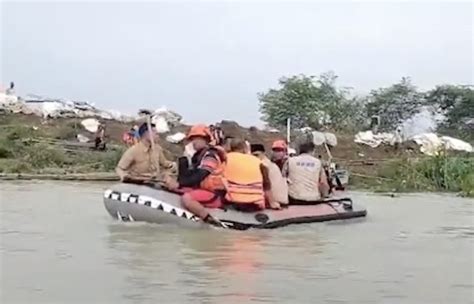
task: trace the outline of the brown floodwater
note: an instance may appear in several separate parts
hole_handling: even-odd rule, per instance
[[[103,208],[102,195],[108,184],[57,182],[0,182],[0,303],[295,303],[474,303],[473,261],[474,231],[474,200],[442,194],[409,194],[394,198],[359,192],[350,193],[355,202],[366,207],[370,213],[365,220],[298,225],[272,230],[244,232],[186,228],[175,225],[159,225],[115,222]]]

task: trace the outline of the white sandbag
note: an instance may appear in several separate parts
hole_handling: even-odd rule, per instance
[[[472,145],[466,142],[459,139],[454,138],[447,136],[442,136],[440,139],[443,144],[444,148],[448,150],[452,150],[469,152],[473,152],[473,148]]]
[[[420,146],[420,152],[421,152],[427,155],[436,155],[442,147],[443,144],[441,140],[436,133],[424,133],[413,136],[412,138],[415,142],[417,144]]]
[[[165,133],[170,131],[167,120],[164,117],[160,116],[154,116],[151,120],[154,125],[155,123],[155,127],[158,133]]]
[[[88,118],[90,119],[86,119],[82,121],[81,120],[81,125],[88,131],[93,133],[97,132],[98,127],[100,123],[99,122],[98,120],[93,118]]]
[[[374,148],[380,145],[382,141],[380,140],[375,138],[373,132],[369,130],[370,131],[364,131],[358,132],[355,136],[354,141],[355,143],[364,144]]]
[[[333,147],[336,146],[337,146],[337,138],[335,134],[329,132],[325,132],[324,135],[326,144],[327,144]]]
[[[0,106],[4,106],[17,103],[18,101],[18,97],[14,95],[4,94],[6,93],[0,92]]]
[[[395,138],[394,140],[395,135],[392,133],[383,133],[373,134],[373,132],[369,130],[370,131],[363,131],[356,134],[354,140],[355,143],[364,144],[374,148],[378,147],[381,143],[388,144],[392,144],[396,142]]]
[[[81,134],[78,134],[76,138],[77,138],[78,141],[82,143],[86,143],[90,141],[90,139],[88,137]]]
[[[324,133],[316,131],[313,131],[312,134],[313,139],[313,143],[317,146],[321,146],[322,145],[326,142],[326,138]]]
[[[176,144],[179,143],[185,139],[186,135],[184,133],[180,132],[179,132],[172,135],[168,135],[166,138],[166,139],[168,142]]]

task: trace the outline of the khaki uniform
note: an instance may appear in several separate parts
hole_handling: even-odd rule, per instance
[[[122,156],[116,168],[116,172],[123,181],[124,176],[139,177],[154,177],[160,179],[162,178],[160,167],[168,169],[175,168],[175,163],[168,161],[165,157],[161,148],[157,144],[155,147],[155,154],[153,155],[151,147],[147,147],[143,142],[138,142],[138,143],[129,148]]]
[[[267,158],[262,159],[262,164],[266,167],[268,171],[268,175],[271,185],[271,191],[273,199],[277,202],[281,204],[288,205],[288,185],[286,180],[283,176],[278,166]]]
[[[319,184],[322,167],[320,160],[308,154],[301,154],[301,155],[294,157],[288,159],[288,164],[287,173],[289,184],[288,190],[290,198],[306,201],[313,201],[321,199],[321,195],[319,191]]]

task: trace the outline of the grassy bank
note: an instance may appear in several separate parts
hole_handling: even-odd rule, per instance
[[[76,135],[83,132],[78,121],[70,120],[54,121],[44,124],[40,120],[32,122],[31,117],[15,116],[1,116],[0,125],[0,179],[27,178],[78,180],[114,180],[113,171],[125,148],[120,143],[120,133],[127,127],[116,122],[111,123],[111,137],[108,151],[96,151],[91,148],[92,144],[79,144],[75,139]],[[351,136],[341,136],[341,142],[334,151],[338,163],[351,172],[350,187],[354,189],[363,189],[388,192],[433,191],[462,193],[462,195],[474,197],[474,159],[473,155],[445,154],[434,157],[423,156],[407,149],[394,150],[390,147],[374,149],[354,144]],[[171,160],[182,153],[182,146],[168,143],[162,139],[166,154]],[[235,130],[225,130],[235,135],[242,134]],[[256,136],[247,134],[251,139]],[[259,136],[265,142],[266,137]],[[272,142],[270,136],[267,141]]]
[[[459,193],[464,196],[474,197],[474,157],[467,155],[454,155],[443,154],[431,157],[407,158],[399,159],[388,162],[377,169],[373,176],[369,177],[360,177],[354,176],[351,183],[358,188],[364,188],[382,192],[410,192],[421,191],[454,192]]]
[[[122,148],[113,147],[107,151],[95,151],[91,149],[91,144],[77,145],[74,142],[68,143],[65,138],[70,138],[70,131],[64,129],[57,133],[47,133],[43,131],[26,126],[10,125],[8,126],[2,125],[0,135],[0,173],[58,174],[75,173],[106,172],[112,172],[120,157],[123,152]]]

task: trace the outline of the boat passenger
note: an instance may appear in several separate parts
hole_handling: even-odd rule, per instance
[[[122,156],[116,168],[116,172],[120,178],[122,182],[141,183],[148,183],[162,179],[160,169],[162,168],[166,170],[176,170],[176,165],[174,162],[168,161],[164,155],[161,147],[157,144],[154,145],[155,151],[152,151],[151,139],[156,140],[159,138],[155,129],[155,125],[151,123],[151,130],[148,130],[148,126],[147,123],[143,123],[138,130],[139,135],[141,139],[138,143],[128,148]]]
[[[209,128],[211,135],[211,145],[215,146],[219,146],[223,144],[224,136],[222,129],[221,129],[219,124],[215,125],[210,125]]]
[[[251,150],[252,154],[260,159],[262,163],[267,169],[270,182],[271,186],[271,195],[273,199],[273,204],[271,199],[269,200],[269,204],[272,209],[288,205],[288,185],[286,180],[283,176],[277,165],[270,160],[265,154],[265,149],[264,145],[260,144],[251,144]]]
[[[205,208],[220,208],[222,205],[222,199],[225,193],[225,188],[222,177],[225,159],[226,159],[224,150],[219,147],[210,146],[211,136],[208,126],[202,125],[194,125],[188,133],[187,138],[192,144],[195,152],[191,160],[190,168],[181,168],[188,164],[186,161],[180,162],[179,174],[178,181],[174,180],[169,177],[165,178],[165,183],[168,189],[184,193],[180,199],[184,207],[208,223],[219,225],[219,221],[213,218]]]
[[[231,148],[230,150],[230,144],[234,137],[230,136],[226,136],[223,141],[223,144],[222,145],[226,153],[230,152]]]
[[[134,125],[131,129],[131,134],[133,138],[133,144],[139,143],[138,142],[140,138],[139,132],[139,128],[138,125]]]
[[[271,160],[278,166],[281,171],[283,171],[288,159],[288,147],[285,141],[283,140],[277,140],[273,142],[272,147],[272,153]]]
[[[252,155],[247,153],[248,148],[245,141],[237,138],[230,141],[230,152],[228,153],[224,171],[224,178],[226,185],[226,194],[225,199],[226,203],[233,205],[237,210],[250,212],[265,209],[265,196],[271,197],[271,185],[268,178],[268,173],[266,168],[258,158]]]
[[[299,149],[299,155],[291,158],[289,157],[287,170],[284,174],[288,178],[289,188],[289,200],[290,204],[296,201],[316,201],[328,196],[329,190],[329,186],[327,182],[327,178],[325,172],[322,167],[321,161],[312,155],[316,146],[311,142],[300,144]]]

